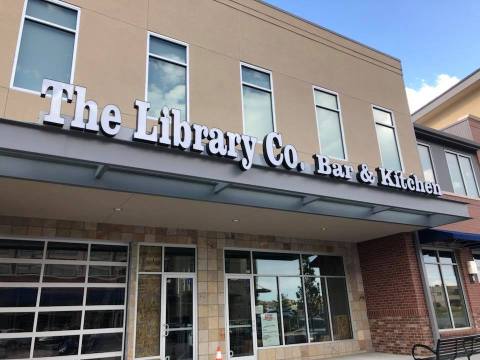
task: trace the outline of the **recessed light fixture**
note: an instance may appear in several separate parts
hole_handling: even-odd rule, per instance
[[[238,219],[233,219],[232,222],[237,223],[241,221]]]
[[[118,207],[113,209],[115,212],[119,212],[123,211],[123,209]]]
[[[322,227],[321,229],[322,231],[326,231],[328,229],[326,227]]]

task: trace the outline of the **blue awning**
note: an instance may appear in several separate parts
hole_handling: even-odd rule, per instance
[[[421,244],[444,243],[442,244],[456,245],[461,247],[476,248],[476,247],[480,248],[480,233],[468,233],[452,231],[440,230],[428,229],[419,231],[419,239]]]

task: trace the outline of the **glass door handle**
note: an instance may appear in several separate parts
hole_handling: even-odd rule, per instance
[[[234,351],[232,350],[230,350],[229,355],[230,353],[230,358],[233,358],[234,356]]]
[[[165,324],[163,325],[164,329],[163,336],[166,337],[170,336],[169,335],[170,330],[169,329],[169,324]],[[165,358],[165,360],[169,360],[167,359]]]

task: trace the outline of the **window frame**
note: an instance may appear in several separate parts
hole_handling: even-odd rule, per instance
[[[396,142],[396,147],[399,158],[400,164],[401,169],[399,171],[403,172],[405,170],[400,143],[399,141],[397,129],[395,116],[393,111],[387,108],[373,104],[371,106],[372,113],[372,117],[374,124],[374,128],[377,141],[377,145],[379,150],[382,167],[384,167],[384,161],[381,147],[378,139],[377,128],[376,130],[377,125],[386,127],[392,129],[394,133],[394,137]],[[379,110],[390,114],[392,122],[392,125],[382,124],[384,123],[379,123],[375,120],[374,111]]]
[[[428,153],[432,167],[432,170],[435,184],[438,181],[436,172],[434,160],[432,154],[431,147],[432,146],[426,143],[417,141],[417,147],[419,146],[423,146],[427,148]],[[423,165],[422,168],[422,169],[424,173]],[[420,154],[419,152],[419,156],[420,158]],[[420,160],[421,162],[421,159]]]
[[[252,287],[255,287],[255,277],[274,277],[277,281],[277,287],[280,295],[279,278],[286,277],[301,278],[304,298],[303,299],[305,315],[307,338],[307,342],[295,344],[285,344],[282,301],[280,300],[279,304],[281,331],[281,344],[272,346],[257,347],[257,350],[263,350],[299,346],[306,346],[324,344],[336,343],[344,341],[352,341],[357,340],[357,336],[355,322],[352,316],[352,298],[349,272],[346,267],[345,256],[341,254],[316,251],[307,252],[301,251],[279,250],[252,248],[224,247],[222,254],[223,267],[226,259],[225,255],[226,251],[248,251],[251,264],[251,274],[246,274],[226,273],[224,267],[224,278],[233,277],[249,278],[252,282]],[[328,309],[330,332],[331,339],[327,341],[310,341],[310,334],[309,317],[304,278],[308,277],[313,278],[324,279],[326,287],[326,302]],[[330,278],[339,278],[345,280],[348,305],[348,312],[352,337],[348,339],[335,340],[333,332],[333,323],[331,314],[330,299],[327,280]],[[300,275],[257,274],[254,273],[253,252],[281,254],[293,254],[299,256],[300,266]],[[342,259],[344,274],[343,276],[324,275],[305,275],[303,272],[303,255],[310,255],[339,257]],[[255,294],[252,292],[252,310],[254,317],[254,327],[256,330],[255,298]],[[224,292],[225,302],[228,303],[227,292],[227,282],[224,280]],[[225,318],[225,329],[228,329],[228,316],[226,313]],[[254,343],[258,343],[257,338]]]
[[[343,117],[339,93],[319,86],[313,85],[312,87],[313,101],[315,114],[315,126],[317,130],[317,134],[316,135],[318,140],[319,150],[320,154],[327,156],[332,159],[336,160],[345,161],[349,161],[348,151],[347,146],[345,139],[345,135],[343,123]],[[339,158],[327,155],[322,153],[322,146],[320,138],[320,131],[318,123],[317,108],[321,108],[327,110],[337,112],[339,116],[340,129],[341,133],[341,139],[343,148],[344,158]],[[338,106],[337,110],[324,107],[317,104],[315,95],[316,91],[323,92],[335,96]]]
[[[26,11],[29,0],[24,0],[24,2],[17,41],[16,49],[13,63],[13,67],[10,82],[10,89],[32,94],[36,95],[40,95],[40,91],[37,91],[16,86],[14,86],[14,82],[16,73],[21,42],[23,35],[25,19],[51,27],[61,31],[65,31],[75,35],[70,76],[69,84],[74,84],[78,44],[78,40],[80,31],[80,26],[81,8],[65,2],[61,0],[42,0],[77,12],[76,26],[75,30],[70,29],[54,23],[26,15]]]
[[[190,51],[189,44],[185,42],[163,35],[156,33],[152,31],[147,31],[146,63],[145,82],[145,92],[144,97],[146,102],[149,102],[148,98],[149,72],[149,61],[150,57],[172,64],[184,67],[186,70],[186,117],[185,121],[190,122]],[[183,63],[176,61],[154,54],[150,52],[150,41],[151,37],[153,37],[178,45],[184,46],[186,53],[186,61],[187,62]],[[157,118],[147,115],[148,119],[158,120]]]
[[[474,168],[471,155],[448,149],[444,149],[445,155],[449,153],[455,156],[459,167],[461,178],[465,191],[465,195],[456,193],[453,187],[453,182],[449,167],[447,161],[447,167],[450,180],[452,184],[452,193],[456,196],[461,196],[473,199],[479,199],[479,197],[469,195],[467,192],[467,189],[463,172],[459,161],[459,157],[462,157],[468,159],[472,172],[477,191],[480,197],[480,189],[475,168]]]
[[[433,303],[432,296],[430,292],[430,287],[426,267],[427,264],[436,265],[438,268],[442,283],[442,287],[445,294],[445,299],[447,303],[447,307],[449,316],[452,326],[451,328],[441,329],[438,328],[438,321],[434,310],[432,315],[435,321],[435,325],[440,333],[445,332],[460,331],[472,328],[473,321],[469,302],[467,299],[465,288],[462,275],[462,270],[459,264],[457,255],[454,249],[448,248],[442,248],[431,246],[421,246],[419,250],[419,255],[421,260],[422,268],[424,275],[424,282],[428,296],[428,300],[433,310]],[[458,277],[458,286],[461,292],[469,326],[465,327],[455,327],[454,317],[451,308],[450,299],[444,279],[443,271],[441,267],[443,265],[451,265],[455,268],[456,266],[456,274]],[[445,264],[438,262],[425,262],[423,255],[423,250],[435,251],[438,258],[438,252],[449,252],[453,254],[455,261],[453,264]]]
[[[0,263],[35,264],[41,264],[40,279],[36,282],[0,282],[1,288],[34,288],[38,289],[36,296],[36,305],[32,307],[10,307],[0,308],[0,313],[34,313],[34,320],[32,332],[12,333],[0,333],[0,339],[14,339],[31,338],[30,350],[28,359],[34,359],[35,340],[39,337],[79,336],[78,353],[74,355],[54,356],[72,360],[93,358],[94,354],[97,357],[117,357],[125,359],[127,333],[128,301],[128,291],[130,284],[130,265],[131,247],[128,241],[106,241],[90,239],[50,238],[19,236],[2,236],[2,239],[16,241],[35,241],[44,243],[42,258],[36,259],[8,258],[1,258]],[[80,329],[75,330],[43,331],[37,331],[38,318],[40,313],[57,312],[66,312],[82,312]],[[83,305],[63,306],[40,306],[41,288],[76,288],[83,289]],[[85,282],[72,283],[62,282],[43,282],[46,264],[58,264],[71,265],[72,263],[85,266]],[[117,334],[122,333],[122,347],[121,351],[87,354],[81,354],[83,336],[101,334]],[[123,310],[123,326],[120,328],[82,329],[87,311],[97,311],[100,310]],[[47,255],[49,243],[62,243],[83,244],[87,245],[87,258],[83,260],[65,260],[49,259]],[[125,290],[123,305],[86,305],[88,288],[121,288]],[[89,282],[88,268],[92,266],[125,266],[126,270],[125,283],[99,283]],[[125,262],[103,261],[90,261],[91,245],[101,245],[122,246],[127,249],[127,258]]]
[[[242,121],[242,133],[246,135],[252,136],[254,135],[246,133],[245,122],[244,98],[244,94],[243,87],[244,85],[265,92],[269,92],[271,96],[271,100],[272,120],[273,132],[277,132],[277,128],[275,107],[274,84],[273,79],[273,75],[272,71],[252,64],[240,61],[240,83],[241,99]],[[263,88],[243,81],[243,75],[242,68],[245,67],[269,75],[271,89]],[[257,143],[263,143],[263,139],[257,139]]]

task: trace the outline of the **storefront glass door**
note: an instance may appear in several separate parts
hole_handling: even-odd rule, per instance
[[[159,245],[140,245],[138,269],[136,331],[135,358],[147,360],[192,360],[196,358],[196,298],[195,249],[183,247],[163,247]]]
[[[194,298],[194,278],[186,276],[171,276],[169,275],[164,277],[163,299],[165,303],[162,307],[164,313],[162,317],[164,320],[162,324],[163,331],[162,336],[162,358],[166,360],[188,360],[193,359],[194,353],[194,306],[193,302]]]
[[[252,360],[256,358],[256,337],[252,304],[253,285],[250,277],[234,276],[236,277],[227,277],[227,313],[229,348],[229,359]]]

